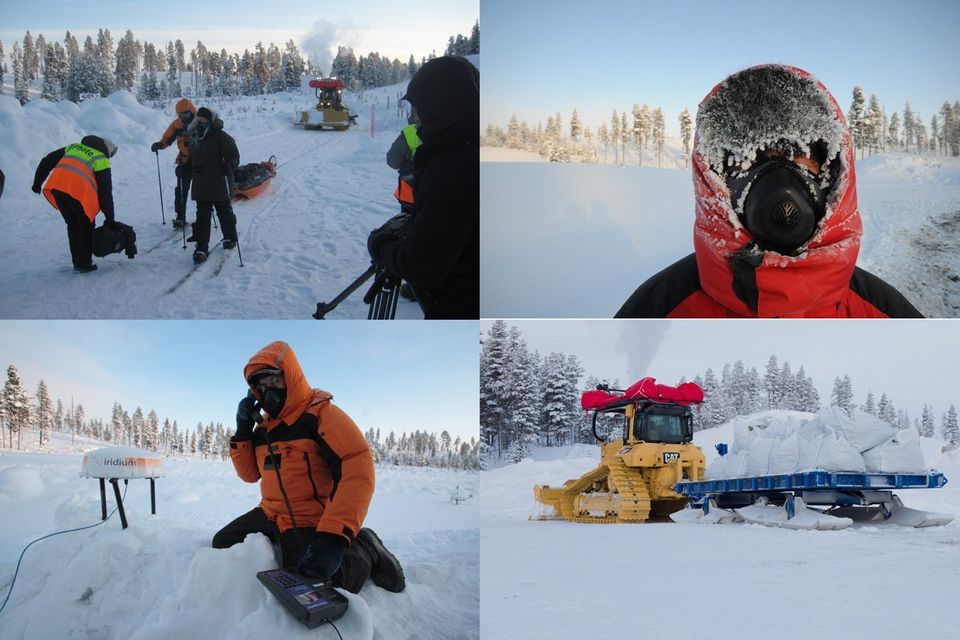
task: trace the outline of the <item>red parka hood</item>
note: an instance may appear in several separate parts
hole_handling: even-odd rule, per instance
[[[248,381],[251,374],[263,368],[280,369],[287,388],[286,400],[278,416],[270,416],[265,425],[269,430],[280,423],[293,424],[312,404],[330,400],[333,396],[325,391],[311,388],[291,347],[283,341],[277,341],[269,344],[256,353],[249,361],[244,370],[244,378]],[[254,394],[259,398],[258,392],[253,390]]]
[[[826,87],[803,69],[782,65],[762,65],[735,73],[713,88],[699,106],[692,158],[692,167],[696,204],[694,245],[701,286],[707,295],[735,316],[783,317],[833,317],[845,302],[858,255],[862,226],[857,203],[853,145],[842,111]],[[705,111],[730,82],[742,74],[770,71],[790,74],[792,81],[813,87],[811,93],[825,101],[819,105],[834,116],[838,159],[832,166],[839,171],[827,196],[826,213],[812,237],[794,257],[747,247],[754,241],[733,210],[728,184],[707,158],[716,158],[715,142],[702,119]],[[757,307],[753,310],[736,290],[735,277],[742,279],[747,264],[752,266],[755,280]]]

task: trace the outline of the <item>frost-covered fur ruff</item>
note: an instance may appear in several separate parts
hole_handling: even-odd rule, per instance
[[[724,164],[745,169],[754,161],[758,152],[767,149],[778,149],[791,157],[796,150],[811,156],[810,145],[821,140],[826,146],[828,161],[836,158],[840,151],[845,127],[836,113],[829,96],[815,78],[799,75],[789,68],[777,65],[765,65],[744,70],[731,76],[700,104],[696,124],[699,140],[699,150],[714,171],[721,172]]]

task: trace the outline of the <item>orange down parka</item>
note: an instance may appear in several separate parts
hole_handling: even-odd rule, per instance
[[[244,370],[245,379],[261,368],[280,368],[287,387],[287,399],[278,416],[265,415],[263,422],[254,429],[252,440],[230,440],[230,455],[238,476],[247,483],[260,481],[262,499],[259,506],[282,532],[294,526],[285,504],[278,480],[277,470],[287,495],[297,527],[313,527],[318,531],[339,535],[351,542],[363,524],[375,486],[374,463],[368,444],[357,425],[340,409],[331,402],[332,394],[311,388],[292,349],[283,341],[268,344],[251,358]],[[275,455],[270,459],[271,447]]]

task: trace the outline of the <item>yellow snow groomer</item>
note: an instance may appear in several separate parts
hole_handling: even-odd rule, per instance
[[[657,384],[654,378],[644,378],[625,390],[615,390],[604,386],[582,393],[581,406],[593,415],[593,432],[600,444],[600,464],[594,469],[557,487],[538,485],[533,488],[536,501],[551,509],[530,519],[547,520],[555,519],[586,523],[644,522],[650,519],[664,519],[687,505],[690,500],[674,491],[675,484],[682,480],[703,480],[706,457],[692,441],[692,413],[690,405],[702,402],[704,393],[695,383],[683,383],[676,387]],[[597,434],[597,418],[602,415],[622,416],[622,437],[608,443]]]
[[[334,78],[312,79],[308,85],[315,90],[318,101],[314,108],[299,112],[299,119],[295,119],[294,124],[309,129],[319,129],[328,128],[339,131],[347,130],[351,124],[355,124],[357,116],[343,103],[342,96],[345,86],[342,79]]]

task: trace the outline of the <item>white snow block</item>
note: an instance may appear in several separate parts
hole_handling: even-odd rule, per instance
[[[898,431],[887,440],[862,453],[867,471],[883,473],[923,473],[927,471],[920,444],[920,436],[914,427]]]
[[[857,448],[820,420],[816,419],[805,425],[799,432],[799,456],[796,471],[819,469],[830,471],[845,471],[864,472],[866,468],[862,456]]]

